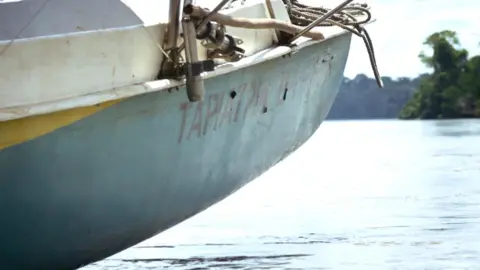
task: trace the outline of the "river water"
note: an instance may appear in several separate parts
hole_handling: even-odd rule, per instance
[[[480,269],[480,152],[480,121],[470,120],[440,121],[333,121],[325,122],[314,136],[302,148],[242,190],[197,216],[157,236],[101,262],[86,267],[81,270],[159,269]]]

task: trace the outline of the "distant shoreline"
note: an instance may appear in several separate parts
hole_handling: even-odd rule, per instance
[[[352,120],[397,119],[400,112],[405,105],[412,96],[424,75],[423,74],[415,78],[401,77],[394,79],[387,76],[382,77],[384,84],[384,89],[378,88],[375,79],[369,77],[364,74],[359,74],[353,78],[344,77],[335,101],[326,119],[327,120]]]

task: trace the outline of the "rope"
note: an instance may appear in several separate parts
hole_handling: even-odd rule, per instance
[[[196,18],[203,19],[207,16],[210,16],[210,21],[216,22],[220,24],[234,27],[250,29],[274,29],[289,33],[293,35],[301,31],[304,27],[299,26],[279,20],[275,19],[269,19],[263,18],[259,19],[241,18],[237,18],[227,15],[219,13],[216,13],[212,15],[210,11],[204,8],[198,6],[190,5],[185,8],[184,12],[189,15]],[[321,40],[325,39],[323,33],[318,29],[312,29],[303,35],[315,40]]]
[[[319,25],[324,27],[337,26],[354,34],[362,38],[366,47],[369,57],[372,69],[374,73],[377,84],[380,88],[383,88],[383,83],[379,73],[376,61],[372,42],[368,33],[362,25],[370,21],[372,17],[367,4],[350,4]],[[283,0],[287,8],[291,22],[295,25],[306,26],[313,22],[313,21],[327,13],[329,9],[322,7],[312,7],[299,3],[298,0]]]

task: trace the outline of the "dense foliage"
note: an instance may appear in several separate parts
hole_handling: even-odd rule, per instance
[[[402,110],[400,114],[400,118],[407,119],[431,119],[464,118],[480,117],[480,55],[469,57],[468,52],[460,47],[456,33],[452,31],[444,31],[431,34],[424,43],[433,52],[430,56],[423,52],[419,56],[421,61],[434,71],[424,77],[415,93]]]

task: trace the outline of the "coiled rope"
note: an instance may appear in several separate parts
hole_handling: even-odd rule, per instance
[[[355,3],[345,7],[323,22],[318,25],[323,27],[336,26],[340,27],[362,38],[367,49],[372,69],[374,73],[376,81],[379,87],[383,89],[383,83],[378,70],[373,45],[370,36],[362,24],[369,22],[372,17],[367,4],[359,4]],[[312,7],[299,3],[298,0],[283,0],[284,4],[286,5],[291,22],[295,25],[302,26],[306,26],[325,14],[331,10],[323,7]]]

